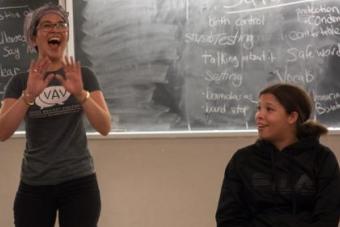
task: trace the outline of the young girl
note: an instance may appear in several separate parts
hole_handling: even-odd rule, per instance
[[[81,67],[79,62],[75,62],[73,58],[63,57],[69,36],[68,14],[62,7],[48,4],[37,9],[26,16],[24,32],[28,44],[38,52],[38,58],[32,62],[27,73],[16,75],[11,81],[6,90],[0,114],[0,137],[1,141],[8,139],[16,130],[23,119],[25,120],[26,138],[27,140],[22,163],[21,178],[14,205],[15,227],[54,227],[57,211],[59,216],[60,227],[96,227],[100,212],[100,195],[94,168],[93,161],[88,149],[85,128],[83,122],[83,115],[85,115],[92,126],[103,135],[108,135],[111,125],[110,114],[96,78],[89,69]]]
[[[340,211],[340,175],[338,162],[332,151],[327,147],[319,143],[319,136],[328,133],[325,127],[316,122],[309,120],[312,110],[312,102],[305,91],[296,86],[287,84],[277,84],[267,88],[260,92],[257,112],[255,116],[259,138],[254,144],[238,150],[233,156],[226,169],[217,211],[216,215],[217,227],[338,227]]]

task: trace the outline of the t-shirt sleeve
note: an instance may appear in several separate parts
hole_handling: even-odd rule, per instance
[[[92,70],[86,67],[83,67],[82,70],[82,75],[84,87],[84,89],[90,91],[90,92],[98,90],[101,90],[101,88],[97,79]]]
[[[19,74],[12,77],[5,91],[4,97],[2,98],[14,98],[18,99],[21,95],[26,86],[25,78],[25,74]]]

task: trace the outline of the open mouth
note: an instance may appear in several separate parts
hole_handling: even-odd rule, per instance
[[[57,37],[53,37],[49,39],[48,42],[49,45],[54,47],[58,47],[61,43],[61,39]]]

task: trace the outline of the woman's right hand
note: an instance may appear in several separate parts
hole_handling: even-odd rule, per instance
[[[45,75],[51,62],[49,58],[47,57],[46,57],[41,59],[33,60],[30,65],[28,79],[26,88],[25,93],[33,100],[28,100],[30,101],[34,101],[35,97],[39,96],[40,93],[48,86],[49,82],[53,79],[54,75],[52,74],[51,74],[47,76]]]

